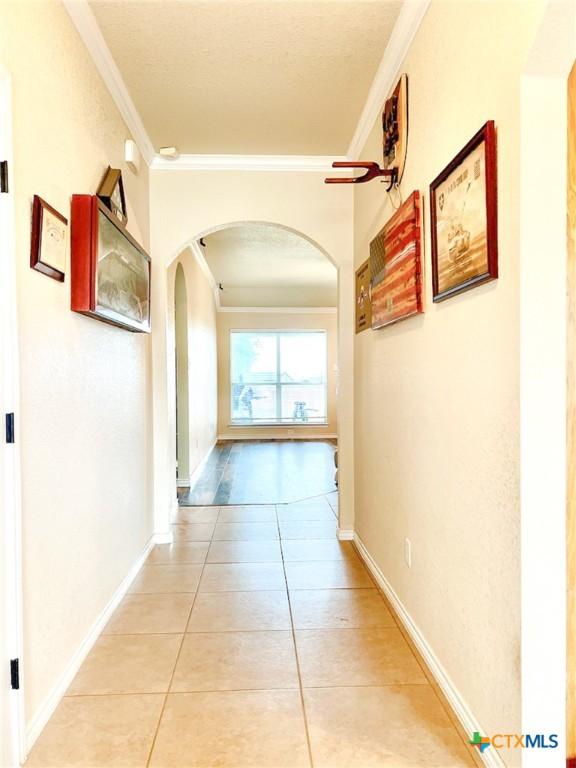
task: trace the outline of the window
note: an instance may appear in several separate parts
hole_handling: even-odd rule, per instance
[[[231,331],[230,339],[231,375],[231,418],[233,424],[325,424],[327,420],[327,397],[326,374],[327,344],[325,331]]]

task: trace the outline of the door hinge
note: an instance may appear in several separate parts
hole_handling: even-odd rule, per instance
[[[5,416],[5,425],[6,443],[12,444],[15,443],[15,432],[14,417],[14,413],[7,413]]]
[[[19,659],[11,659],[10,662],[10,669],[11,689],[15,690],[19,690],[20,686],[19,663]]]
[[[8,174],[8,161],[0,161],[0,193],[9,193]]]

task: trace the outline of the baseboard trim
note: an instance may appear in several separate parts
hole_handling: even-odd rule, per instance
[[[127,593],[132,583],[142,567],[154,545],[158,543],[163,543],[164,534],[154,534],[150,539],[124,579],[73,655],[59,680],[52,689],[26,729],[25,740],[26,759],[34,744],[48,722],[65,693],[111,616]],[[173,534],[167,534],[171,539]]]
[[[190,479],[181,478],[177,478],[177,488],[186,488],[190,487],[191,484]]]
[[[275,436],[269,437],[262,435],[247,436],[243,435],[218,435],[218,442],[233,441],[237,442],[256,441],[262,441],[271,442],[276,441],[281,442],[305,440],[306,441],[323,441],[329,439],[337,439],[339,435],[330,433],[320,435],[316,433],[312,435],[303,435],[299,434],[289,435],[282,437]],[[255,429],[265,429],[265,427],[255,427]]]
[[[358,535],[354,533],[353,538],[359,554],[378,585],[391,604],[397,616],[428,667],[435,680],[466,733],[471,735],[477,731],[484,734],[485,732],[476,719],[429,644],[392,587]],[[505,768],[505,764],[497,750],[493,747],[478,754],[481,763],[489,768]]]
[[[338,528],[337,536],[339,540],[343,541],[347,541],[354,540],[355,537],[353,529],[348,529]],[[337,509],[336,512],[337,514]]]

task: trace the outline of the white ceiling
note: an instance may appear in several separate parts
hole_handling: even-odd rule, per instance
[[[161,146],[176,145],[182,153],[209,154],[344,155],[348,147],[401,6],[398,0],[89,0],[96,20],[156,150]]]
[[[217,283],[222,283],[224,290],[220,292],[221,306],[266,307],[334,307],[337,303],[337,270],[321,251],[301,236],[273,225],[245,223],[231,226],[205,237],[202,253]]]

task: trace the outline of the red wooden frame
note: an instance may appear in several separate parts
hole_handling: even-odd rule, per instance
[[[96,195],[72,195],[71,234],[71,309],[110,324],[135,332],[150,333],[150,257],[146,252],[128,232],[119,220]],[[112,318],[97,309],[96,298],[98,255],[99,213],[103,214],[130,244],[148,261],[148,318],[144,324],[127,317],[121,320]]]
[[[439,302],[498,277],[497,172],[496,131],[494,121],[488,121],[434,180],[430,186],[430,201],[432,264],[433,302]],[[487,272],[473,277],[444,291],[439,291],[437,238],[436,189],[463,161],[478,145],[485,141],[486,212],[487,216]]]

